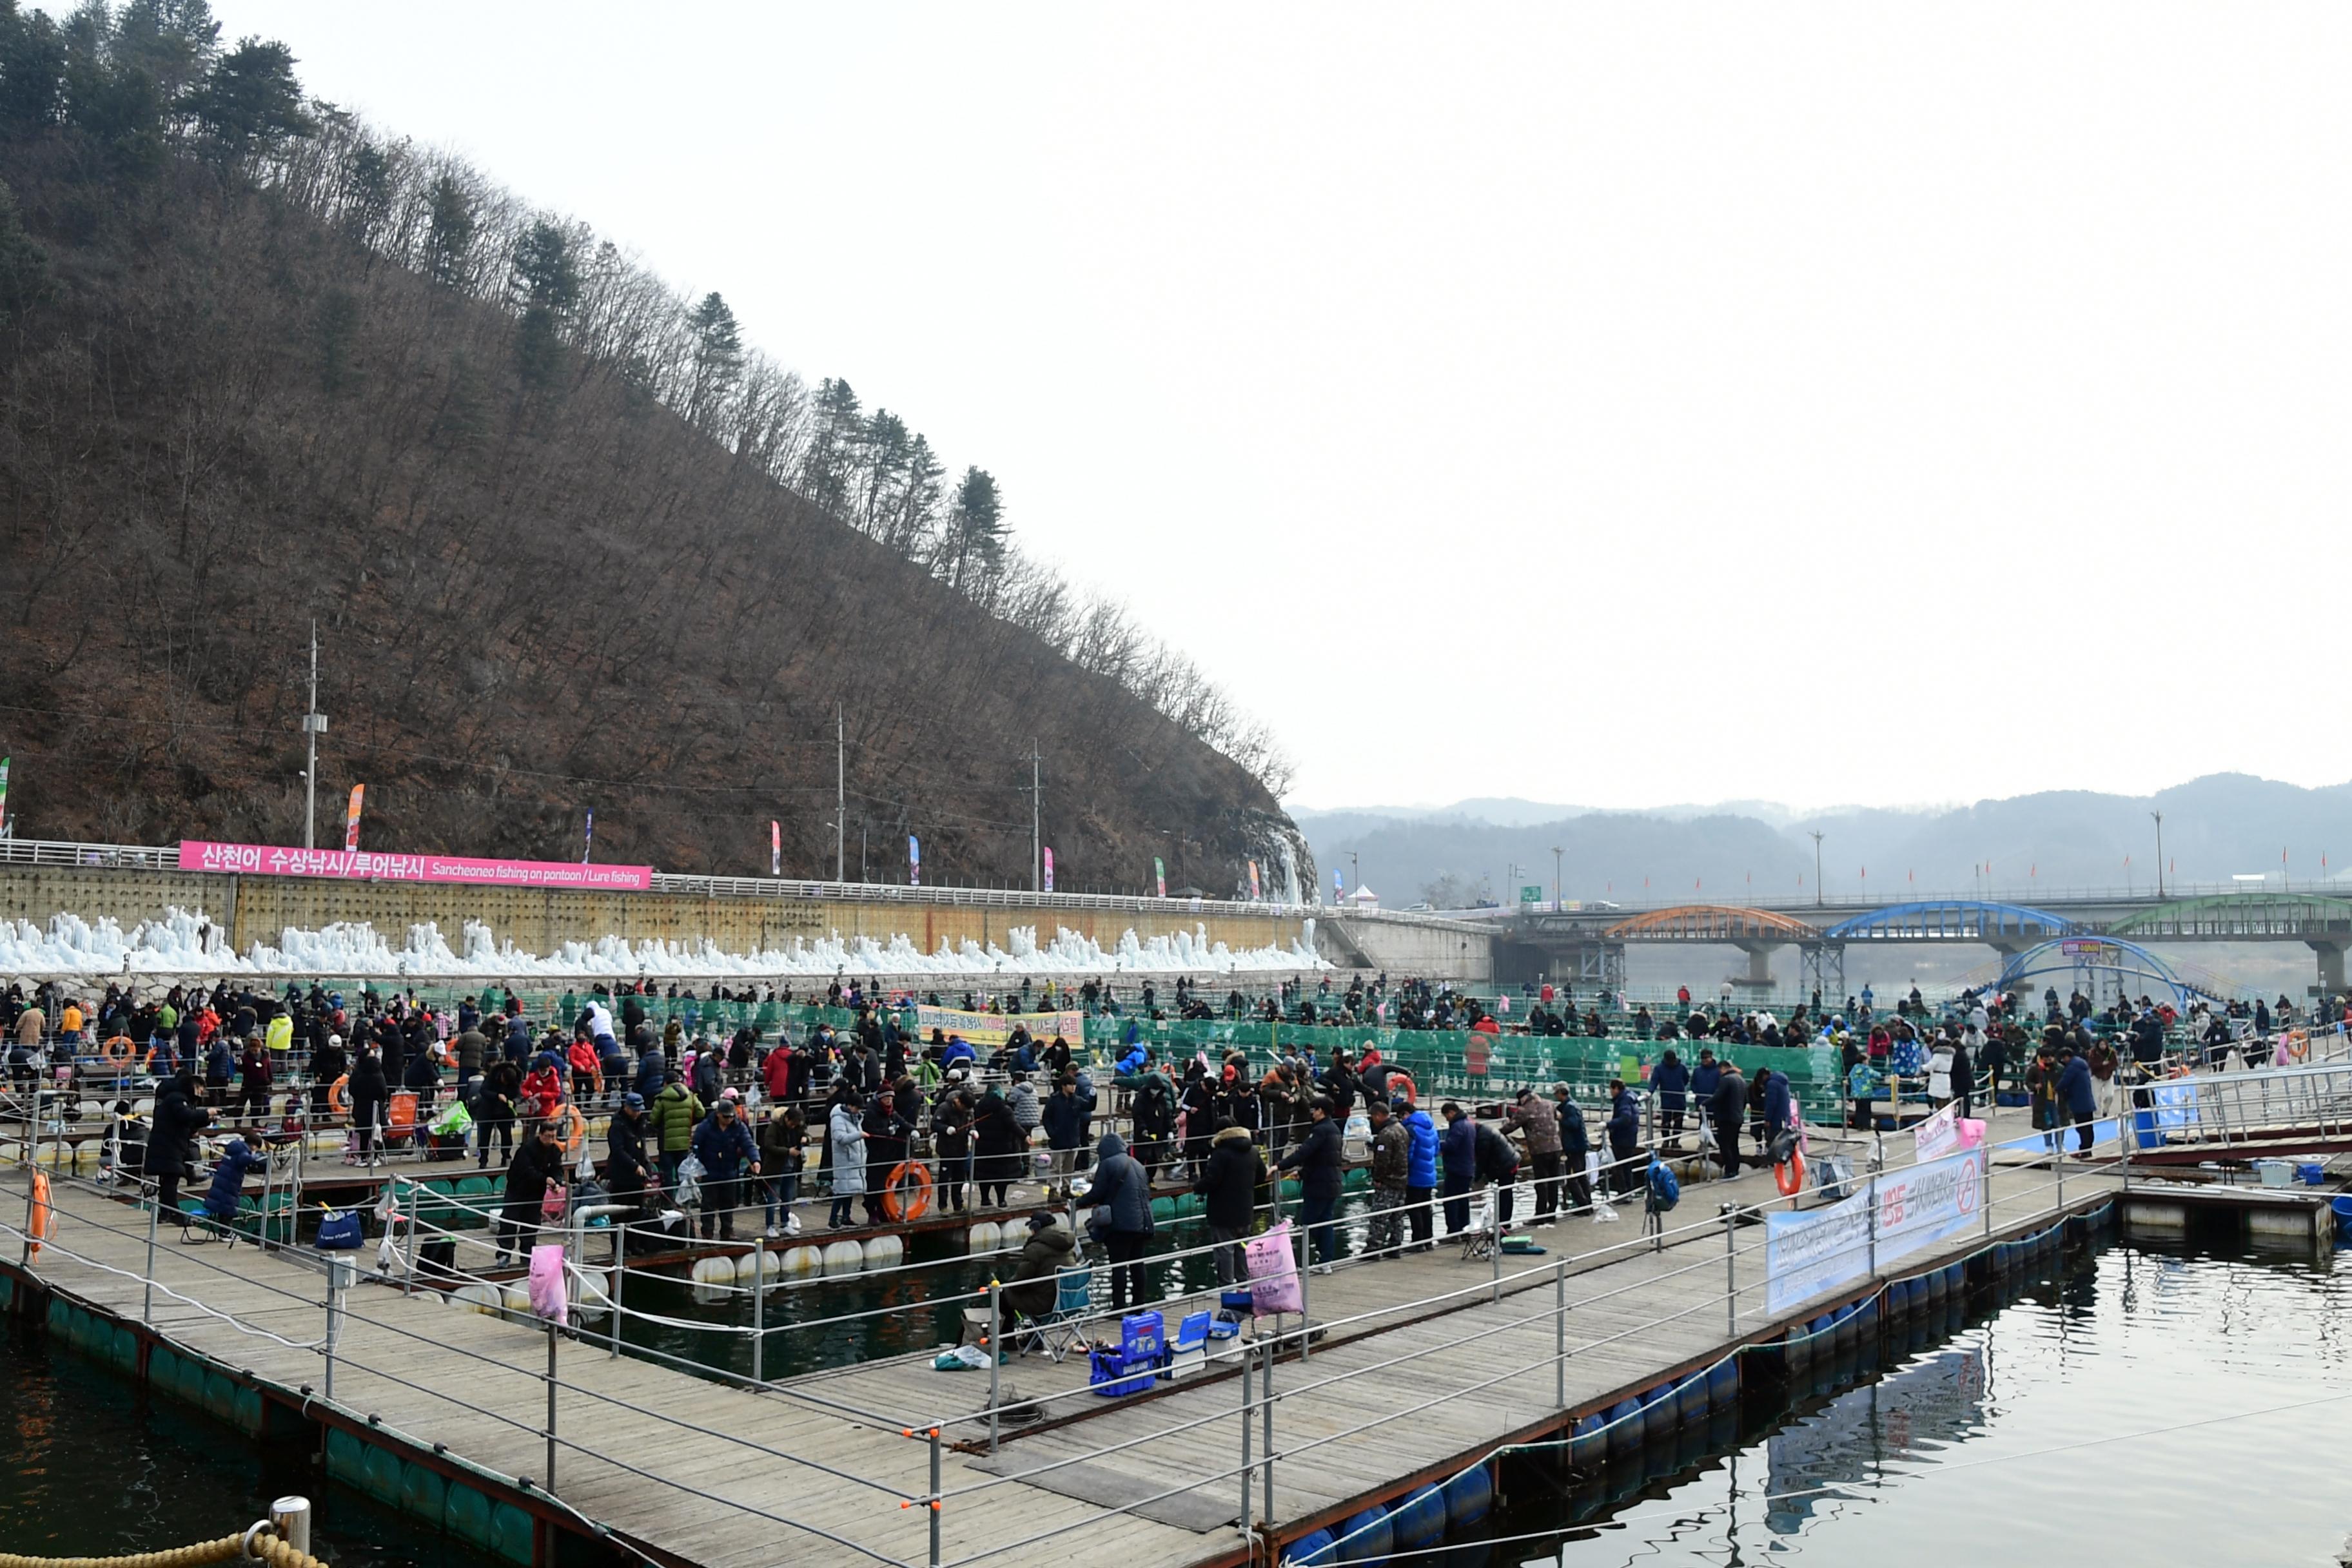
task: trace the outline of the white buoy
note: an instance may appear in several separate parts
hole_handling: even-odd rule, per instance
[[[448,1294],[451,1300],[478,1312],[495,1314],[502,1304],[502,1294],[498,1285],[487,1283],[471,1283],[459,1287]]]
[[[781,1271],[789,1277],[813,1277],[824,1274],[824,1263],[822,1250],[816,1246],[794,1247],[781,1254],[779,1261]]]
[[[1001,1247],[1002,1226],[995,1221],[982,1221],[971,1225],[968,1234],[970,1249],[975,1253],[992,1251]]]
[[[576,1304],[589,1310],[602,1310],[609,1305],[609,1276],[607,1271],[596,1268],[580,1268],[574,1275],[573,1299]]]
[[[730,1284],[735,1277],[733,1259],[723,1257],[705,1257],[695,1260],[691,1268],[690,1276],[695,1284],[706,1286],[721,1286]]]
[[[782,1258],[781,1253],[761,1247],[754,1256],[759,1259],[759,1274],[772,1284],[782,1272]]]
[[[844,1239],[826,1243],[823,1256],[825,1273],[855,1273],[863,1268],[865,1252],[857,1241]]]
[[[738,1281],[750,1280],[758,1270],[761,1248],[737,1256],[731,1261],[734,1277]]]
[[[516,1284],[507,1284],[500,1288],[501,1297],[500,1305],[507,1312],[529,1316],[531,1312],[531,1305],[528,1287]]]
[[[863,1260],[865,1267],[877,1268],[893,1267],[902,1261],[905,1250],[904,1243],[896,1234],[874,1237],[864,1243]]]

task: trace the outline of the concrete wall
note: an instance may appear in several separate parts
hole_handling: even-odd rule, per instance
[[[44,867],[0,868],[0,917],[42,923],[61,911],[90,920],[111,916],[127,931],[142,920],[161,919],[169,906],[205,912],[242,952],[257,941],[278,946],[286,928],[314,930],[336,922],[368,922],[397,948],[409,925],[435,921],[454,948],[467,920],[480,921],[521,949],[544,954],[564,941],[708,937],[730,952],[781,947],[798,938],[906,935],[927,952],[943,940],[1004,945],[1013,927],[1034,926],[1042,942],[1066,928],[1109,947],[1130,929],[1140,940],[1206,928],[1209,939],[1236,949],[1295,942],[1305,923],[1297,914],[1160,912],[1079,908],[1036,909],[933,903],[710,898],[673,894],[546,891],[448,884],[348,882],[312,879]]]
[[[1343,968],[1384,971],[1393,978],[1412,977],[1484,982],[1494,976],[1494,941],[1483,931],[1460,931],[1449,926],[1328,917],[1317,926],[1317,947],[1327,960]]]

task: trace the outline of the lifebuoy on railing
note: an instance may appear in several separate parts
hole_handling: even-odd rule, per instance
[[[56,1231],[56,1215],[52,1205],[50,1178],[46,1171],[36,1169],[32,1174],[31,1198],[27,1223],[28,1259],[38,1258],[42,1242],[53,1238]]]
[[[1802,1147],[1792,1150],[1789,1161],[1773,1165],[1775,1184],[1781,1195],[1793,1197],[1801,1193],[1804,1185],[1805,1163]]]
[[[337,1078],[329,1088],[328,1103],[331,1112],[339,1115],[347,1115],[349,1111],[348,1093],[349,1075],[345,1074]]]
[[[885,1215],[894,1223],[917,1220],[928,1212],[931,1200],[933,1182],[928,1168],[909,1160],[894,1167],[887,1179],[880,1203]]]
[[[126,1036],[117,1035],[107,1039],[100,1047],[100,1058],[109,1066],[119,1068],[128,1066],[132,1059],[133,1052],[132,1043]]]
[[[585,1119],[575,1106],[567,1104],[559,1108],[556,1118],[559,1123],[558,1138],[568,1164],[576,1158],[586,1138],[587,1129]]]

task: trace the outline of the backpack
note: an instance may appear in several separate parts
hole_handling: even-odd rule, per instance
[[[1678,1180],[1670,1167],[1654,1157],[1648,1168],[1647,1178],[1651,1208],[1658,1212],[1672,1210],[1679,1201],[1680,1190]]]

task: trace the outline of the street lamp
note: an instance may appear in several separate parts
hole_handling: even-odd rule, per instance
[[[2160,902],[2165,896],[2164,877],[2165,870],[2162,835],[2163,815],[2160,810],[2153,810],[2150,814],[2156,825],[2157,852],[2157,868],[2158,881],[2158,895]]]
[[[1351,887],[1354,891],[1360,893],[1360,853],[1350,850],[1349,855],[1351,865]]]
[[[1822,846],[1824,834],[1819,830],[1811,830],[1809,835],[1816,845],[1816,902],[1818,908],[1824,903],[1824,893],[1822,881]]]
[[[1559,911],[1563,905],[1561,866],[1563,851],[1561,847],[1556,846],[1550,848],[1555,857],[1554,910]]]

